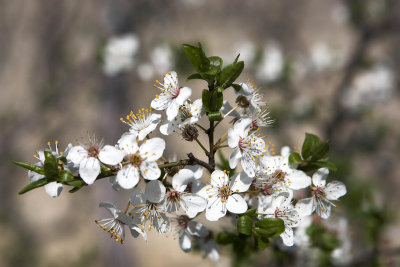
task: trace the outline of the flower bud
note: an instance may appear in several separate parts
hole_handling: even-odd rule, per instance
[[[182,137],[187,141],[193,141],[197,138],[199,134],[197,128],[195,126],[188,124],[190,125],[185,125],[182,130]]]
[[[249,107],[250,103],[246,96],[241,95],[236,98],[236,102],[240,107],[245,108]]]

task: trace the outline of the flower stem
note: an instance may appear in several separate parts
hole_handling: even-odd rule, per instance
[[[201,142],[196,138],[195,140],[203,150],[208,157],[209,155],[210,154]]]
[[[128,201],[127,205],[124,212],[126,214],[127,213],[130,206],[130,201]]]

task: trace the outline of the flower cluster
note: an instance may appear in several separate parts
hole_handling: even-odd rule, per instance
[[[203,213],[208,221],[217,221],[227,216],[231,217],[239,232],[249,235],[253,233],[260,241],[278,235],[286,246],[294,246],[294,229],[305,218],[311,216],[313,212],[325,219],[329,217],[336,200],[347,193],[345,185],[339,181],[325,182],[330,171],[326,168],[313,168],[317,171],[310,177],[310,171],[303,168],[305,164],[312,167],[313,159],[319,160],[311,147],[303,146],[302,156],[285,146],[277,156],[273,145],[261,133],[274,122],[270,117],[267,104],[261,91],[252,81],[233,85],[237,95],[235,108],[226,100],[209,85],[212,99],[215,95],[218,108],[212,107],[204,93],[202,99],[192,99],[192,88],[179,85],[177,72],[171,71],[164,75],[162,82],[156,81],[155,87],[161,91],[151,103],[151,108],[131,112],[121,120],[129,128],[114,145],[105,145],[95,137],[77,145],[69,145],[64,153],[59,153],[58,147],[53,151],[51,147],[37,152],[38,163],[32,165],[16,162],[29,170],[29,177],[32,182],[23,192],[43,185],[50,196],[57,197],[64,185],[73,186],[72,192],[93,184],[99,179],[110,177],[111,186],[117,191],[129,189],[130,197],[125,210],[120,210],[113,204],[106,202],[100,203],[112,216],[95,222],[117,242],[124,243],[126,229],[135,237],[141,236],[146,239],[146,232],[153,229],[162,234],[175,232],[184,253],[190,251],[194,244],[200,247],[204,255],[217,261],[221,252],[217,244],[218,236],[197,220]],[[188,141],[196,141],[209,160],[204,161],[190,153],[186,159],[169,161],[163,156],[168,145],[161,136],[174,135]],[[232,126],[214,143],[215,120],[210,118],[212,113],[217,114],[218,122],[229,116],[233,117]],[[229,155],[228,159],[220,158],[228,164],[220,168],[215,163],[215,153],[224,147]],[[207,149],[197,137],[202,133],[209,137],[211,146]],[[249,229],[241,227],[244,220],[250,220]],[[312,195],[308,198],[298,199],[298,195],[304,195],[307,191]],[[209,128],[202,126],[207,115],[210,122]],[[303,194],[295,193],[301,190]]]

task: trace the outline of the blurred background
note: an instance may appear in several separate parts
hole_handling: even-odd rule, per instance
[[[193,87],[193,99],[200,97],[204,84],[196,81],[186,83],[184,79],[194,71],[185,57],[181,44],[201,41],[208,55],[219,55],[227,65],[240,53],[246,67],[238,81],[253,80],[260,86],[271,108],[271,114],[276,123],[264,132],[278,148],[285,145],[300,147],[306,131],[331,140],[331,158],[339,169],[329,177],[346,182],[348,194],[340,201],[332,219],[323,226],[340,242],[333,248],[313,248],[306,250],[301,258],[290,251],[280,253],[264,252],[252,260],[254,266],[310,266],[317,264],[314,255],[328,255],[330,264],[341,266],[400,266],[400,230],[398,205],[400,201],[400,98],[398,74],[400,70],[400,2],[395,0],[296,0],[246,0],[178,0],[164,1],[147,0],[27,1],[0,1],[0,173],[0,266],[188,266],[230,266],[229,253],[223,250],[221,260],[215,263],[197,253],[186,254],[180,250],[175,233],[164,236],[150,234],[148,242],[128,237],[124,246],[114,242],[93,222],[107,214],[97,206],[102,201],[111,201],[123,208],[129,192],[115,193],[106,179],[71,195],[65,189],[59,198],[52,199],[40,188],[21,196],[16,193],[28,182],[26,171],[12,164],[11,159],[33,163],[34,150],[46,147],[48,141],[59,140],[62,151],[68,143],[94,133],[112,145],[128,128],[119,121],[120,117],[148,105],[157,93],[152,84],[167,71],[177,70],[181,83]],[[197,152],[197,147],[176,137],[168,139],[166,156],[182,155],[189,150]]]

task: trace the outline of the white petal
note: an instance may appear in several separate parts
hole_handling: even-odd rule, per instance
[[[188,183],[194,180],[193,173],[191,170],[185,169],[181,169],[173,176],[172,181],[172,185],[175,190],[182,192],[186,189]]]
[[[187,229],[190,234],[195,236],[204,237],[208,235],[209,233],[209,232],[206,227],[202,224],[198,222],[192,220],[188,222],[188,227]]]
[[[149,201],[153,203],[158,203],[162,200],[163,200],[165,195],[166,189],[164,185],[159,181],[158,180],[154,180],[149,182],[146,184],[145,194],[144,192],[144,198]]]
[[[229,180],[228,175],[222,171],[220,170],[215,170],[211,175],[211,180],[210,184],[213,186],[218,187],[222,187],[228,184]]]
[[[241,158],[241,164],[243,169],[248,176],[253,177],[255,176],[255,172],[257,168],[255,161],[251,157],[249,154],[244,154],[244,157]]]
[[[281,148],[281,156],[284,157],[289,156],[291,151],[290,147],[286,146],[285,146]]]
[[[99,160],[104,163],[107,164],[112,165],[116,165],[123,161],[124,155],[124,153],[120,150],[113,146],[107,145],[101,149],[101,150],[98,156]]]
[[[151,180],[155,180],[159,178],[161,174],[161,170],[158,167],[157,163],[154,161],[143,161],[141,165],[140,166],[141,173],[144,179]]]
[[[293,246],[294,242],[293,230],[292,229],[287,227],[283,233],[279,236],[282,238],[283,243],[287,246]]]
[[[60,183],[54,182],[50,182],[52,183],[49,183],[44,186],[46,193],[50,196],[54,198],[59,196],[63,188],[62,184]]]
[[[32,182],[36,181],[40,179],[45,178],[45,176],[43,175],[30,170],[29,169],[28,174],[29,180]],[[42,166],[44,165],[40,162],[33,164],[36,166]]]
[[[244,138],[247,137],[248,133],[249,129],[250,131],[251,122],[252,124],[252,119],[248,118],[243,118],[245,119],[240,119],[239,121],[235,123],[234,127],[234,131],[238,133],[240,137]]]
[[[152,100],[151,105],[152,108],[156,110],[165,110],[168,106],[170,102],[172,99],[171,95],[168,93],[161,93],[159,96]]]
[[[135,226],[131,226],[131,228],[130,228],[132,236],[136,237],[135,238],[139,236],[140,234],[143,238],[143,239],[147,241],[147,235],[145,231],[144,231],[140,228]]]
[[[307,216],[311,215],[315,208],[314,198],[307,198],[305,199],[299,200],[296,205],[295,208],[301,217]]]
[[[303,172],[299,170],[293,170],[286,177],[289,183],[289,187],[290,189],[297,190],[305,188],[311,185],[311,178]]]
[[[329,170],[326,168],[320,168],[312,177],[312,181],[315,186],[317,186],[324,187],[326,183],[326,179],[329,173]]]
[[[333,181],[329,183],[328,183],[325,190],[326,196],[328,200],[336,200],[347,193],[346,188],[346,186],[341,182],[337,181]]]
[[[193,174],[194,179],[200,179],[203,175],[203,167],[199,165],[189,165],[184,168],[187,169],[192,170]]]
[[[198,195],[192,194],[184,194],[182,197],[182,206],[181,204],[182,209],[186,212],[190,219],[197,215],[197,213],[201,212],[205,209],[207,205],[207,201],[202,197]]]
[[[186,231],[184,230],[180,230],[179,233],[179,242],[181,249],[185,252],[189,252],[191,248],[191,241],[190,237]]]
[[[178,105],[183,105],[184,102],[190,97],[192,93],[192,89],[187,87],[182,87],[181,89],[180,87],[179,95],[177,96],[175,100]]]
[[[130,165],[124,167],[117,173],[116,180],[121,187],[125,189],[130,189],[136,186],[139,181],[140,175],[139,176],[139,171],[137,167]]]
[[[175,102],[177,101],[172,100],[172,102],[170,102],[168,108],[166,110],[167,118],[170,122],[171,121],[178,115],[179,108],[179,105]]]
[[[81,146],[73,146],[70,150],[66,159],[77,165],[79,165],[82,160],[88,157],[88,152]]]
[[[202,105],[202,99],[198,99],[194,101],[191,107],[191,112],[193,117],[198,118],[202,116],[204,112]]]
[[[196,180],[192,182],[192,193],[196,193],[203,189],[206,185],[206,184],[198,180]]]
[[[179,86],[177,74],[175,71],[171,71],[164,75],[164,88],[166,89],[171,88],[175,88]]]
[[[130,199],[129,197],[130,202],[134,205],[138,205],[146,203],[145,202],[144,194],[143,194],[141,189],[137,187],[133,189],[130,195]]]
[[[238,163],[242,157],[241,151],[240,151],[239,147],[236,147],[231,153],[229,157],[229,165],[231,169],[237,168],[236,167]]]
[[[98,159],[94,157],[88,157],[80,162],[79,171],[79,173],[82,179],[89,185],[93,183],[99,174],[100,172],[100,163]]]
[[[116,208],[114,204],[107,202],[101,202],[99,205],[99,207],[105,208],[106,210],[110,212],[110,214],[112,214],[115,219],[117,217],[117,213],[118,209]]]
[[[246,202],[243,198],[243,197],[237,194],[232,194],[234,195],[229,196],[227,200],[226,207],[231,213],[240,214],[246,212],[248,208],[248,206]]]
[[[231,178],[231,184],[230,186],[232,191],[235,192],[244,192],[248,190],[253,180],[253,178],[249,177],[245,172],[241,172],[236,174]]]
[[[147,161],[154,161],[160,158],[162,155],[164,151],[165,147],[165,142],[163,139],[159,138],[154,138],[147,140],[141,145],[139,149],[141,157]]]
[[[124,133],[119,140],[118,143],[119,148],[128,154],[134,154],[137,152],[138,148],[137,139],[137,135],[136,133],[128,132],[126,133]]]
[[[208,201],[208,202],[206,210],[206,219],[210,221],[216,221],[225,216],[226,214],[226,206],[221,200],[221,198],[217,197],[213,197],[206,200]]]
[[[211,195],[218,194],[216,193],[217,191],[215,190],[219,190],[215,187],[211,187],[211,185],[205,185],[204,183],[204,185],[201,189],[196,192],[196,194],[208,200],[209,196]]]
[[[182,122],[178,119],[178,120],[167,121],[159,127],[161,133],[164,135],[170,135],[176,131],[179,127],[179,122]]]

